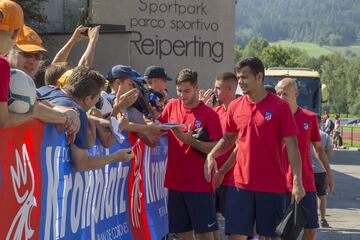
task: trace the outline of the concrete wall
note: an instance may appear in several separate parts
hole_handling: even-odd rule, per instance
[[[44,27],[47,33],[48,32],[63,32],[64,30],[64,1],[54,0],[47,0],[49,1],[43,2],[43,9],[44,13],[47,17],[47,19],[46,23]]]
[[[130,65],[130,54],[129,43],[130,33],[101,33],[97,45],[94,61],[93,67],[97,70],[104,74],[113,65],[117,64],[121,64]],[[69,34],[58,35],[49,34],[45,36],[45,45],[49,52],[49,59],[52,59],[59,50],[66,42],[70,38]],[[87,41],[82,41],[77,44],[73,49],[69,57],[69,62],[74,65],[77,65],[78,62],[86,49]]]
[[[47,20],[43,27],[45,32],[71,32],[80,21],[81,15],[79,10],[87,7],[87,0],[48,0],[42,3],[43,13],[47,16]]]
[[[199,72],[200,87],[211,87],[215,76],[225,71],[233,71],[234,61],[234,42],[235,0],[229,0],[149,0],[92,0],[92,22],[96,23],[125,25],[129,31],[135,31],[131,34],[130,45],[130,65],[142,73],[148,65],[159,65],[164,67],[174,79],[181,69],[188,67],[195,69]],[[170,93],[174,93],[174,86],[169,86]],[[106,47],[103,51],[109,51]]]

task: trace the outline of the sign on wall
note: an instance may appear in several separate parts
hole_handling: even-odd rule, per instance
[[[131,65],[142,72],[148,65],[159,65],[165,67],[173,78],[182,68],[189,67],[196,69],[199,73],[200,80],[203,84],[211,86],[215,76],[225,71],[232,71],[234,63],[234,39],[235,1],[231,0],[218,1],[214,0],[202,0],[198,1],[188,0],[160,0],[156,1],[142,0],[120,1],[112,0],[108,1],[94,0],[92,4],[92,22],[125,25],[131,32]]]

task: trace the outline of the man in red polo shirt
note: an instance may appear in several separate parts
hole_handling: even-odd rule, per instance
[[[301,177],[301,160],[296,140],[297,130],[295,122],[288,103],[265,90],[263,85],[264,73],[264,65],[258,58],[252,57],[243,60],[236,64],[235,70],[239,85],[245,95],[232,102],[227,111],[227,120],[226,131],[223,137],[208,155],[204,170],[206,176],[210,175],[217,157],[230,149],[237,139],[238,150],[234,170],[235,187],[228,187],[225,216],[225,233],[230,235],[229,239],[246,239],[253,234],[253,227],[255,222],[257,233],[262,237],[279,239],[275,231],[283,216],[286,202],[286,178],[281,153],[282,140],[286,143],[289,159],[294,172],[293,193],[294,200],[298,203],[305,194]]]
[[[318,158],[323,166],[325,167],[328,177],[328,185],[330,193],[333,189],[333,177],[329,163],[326,161],[324,148],[321,143],[321,139],[316,114],[300,107],[297,104],[297,97],[299,93],[295,80],[290,78],[286,78],[280,81],[279,81],[275,88],[278,96],[289,103],[291,111],[294,116],[298,129],[299,133],[297,137],[299,149],[301,154],[302,162],[302,177],[303,183],[306,193],[305,197],[299,203],[309,210],[309,214],[304,232],[304,239],[311,240],[316,238],[316,229],[319,227],[318,222],[317,207],[316,190],[310,152],[310,147],[314,147],[317,153]],[[289,166],[287,159],[285,146],[283,146],[283,154],[287,170],[287,178],[289,190],[292,191],[292,172]]]
[[[230,150],[221,156],[217,158],[217,164],[215,173],[214,177],[216,190],[216,211],[220,213],[225,217],[226,195],[228,185],[229,186],[234,186],[233,170],[236,162],[236,155],[237,149],[234,145]],[[231,102],[236,99],[237,80],[235,74],[229,72],[225,72],[216,77],[215,84],[215,96],[220,105],[212,109],[219,115],[223,134],[226,130],[227,110]],[[220,239],[220,235],[218,231],[214,237],[216,239]]]
[[[177,123],[186,125],[189,129],[183,129],[175,128],[168,132],[168,159],[165,177],[165,187],[169,189],[168,204],[169,229],[171,233],[177,233],[180,239],[194,239],[193,230],[200,239],[213,239],[213,232],[218,230],[212,184],[206,181],[203,174],[203,167],[206,159],[198,152],[208,153],[221,137],[221,126],[218,115],[210,108],[198,99],[198,94],[197,73],[190,69],[182,69],[176,79],[176,88],[179,99],[175,99],[169,102],[160,116],[159,121],[165,123]],[[192,132],[201,128],[206,129],[208,136],[208,141],[201,141],[192,137]]]

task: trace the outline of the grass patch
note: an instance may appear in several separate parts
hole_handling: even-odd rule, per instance
[[[274,45],[279,45],[283,47],[291,47],[298,48],[305,51],[309,54],[309,56],[317,58],[321,56],[322,55],[329,55],[334,53],[338,53],[347,58],[352,58],[359,57],[360,55],[360,45],[342,46],[336,47],[338,46],[321,46],[317,44],[311,43],[302,42],[290,41],[282,40],[275,42],[269,44]]]
[[[360,46],[346,46],[340,47],[324,46],[324,48],[329,49],[331,51],[336,52],[342,55],[347,58],[355,58],[360,56]]]
[[[269,44],[274,45],[279,45],[283,47],[291,47],[298,48],[305,51],[312,57],[319,57],[322,55],[329,55],[333,53],[333,51],[326,48],[320,46],[316,44],[310,43],[300,42],[296,42],[281,40],[283,41],[279,41],[272,43]]]
[[[351,144],[350,140],[347,139],[343,139],[343,145],[347,147],[353,147],[355,147],[360,148],[360,142],[356,142],[354,140],[352,146],[351,145]]]

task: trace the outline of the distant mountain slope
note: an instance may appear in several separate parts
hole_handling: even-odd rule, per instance
[[[257,36],[261,35],[271,42],[285,39],[306,42],[313,42],[322,45],[340,46],[360,43],[360,0],[261,0],[237,0],[236,29],[238,43],[243,44],[253,36]]]

